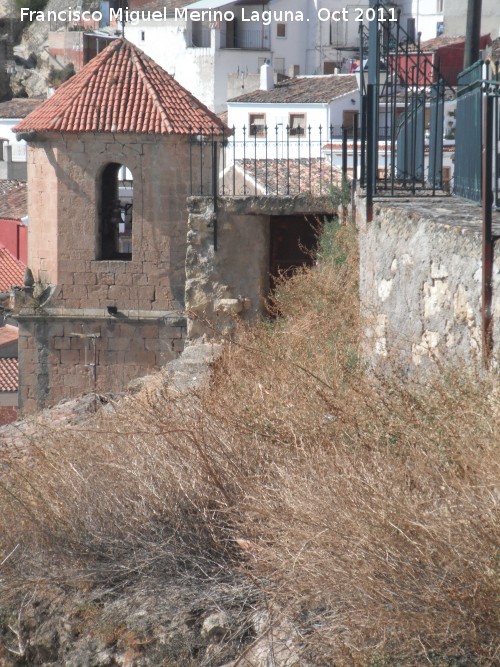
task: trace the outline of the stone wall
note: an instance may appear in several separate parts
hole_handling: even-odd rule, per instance
[[[131,135],[47,135],[43,140],[29,142],[28,151],[28,176],[29,180],[28,207],[30,217],[28,265],[40,281],[60,286],[53,298],[53,305],[69,308],[103,308],[111,304],[121,309],[162,310],[182,306],[184,295],[184,264],[186,253],[186,200],[189,184],[189,153],[186,137],[162,137]],[[131,261],[99,261],[99,217],[100,175],[105,165],[112,162],[127,165],[134,177],[134,195]]]
[[[373,222],[367,223],[364,217],[365,201],[358,202],[358,219],[360,235],[360,292],[363,311],[367,318],[367,353],[372,362],[383,366],[390,361],[404,371],[412,372],[441,360],[466,365],[479,364],[481,357],[481,207],[457,198],[415,198],[405,201],[380,201],[376,202]],[[494,356],[498,362],[500,350],[500,263],[497,250],[494,268],[493,328]]]
[[[26,181],[27,173],[26,162],[17,161],[13,161],[12,156],[12,146],[8,144],[7,140],[0,138],[0,180],[6,180],[10,179],[17,180]]]
[[[187,219],[186,198],[190,189],[190,165],[195,179],[194,188],[199,189],[199,180],[211,177],[210,169],[202,169],[200,163],[208,154],[203,145],[191,152],[187,136],[126,135],[90,132],[80,134],[50,133],[28,137],[28,210],[29,214],[28,265],[34,274],[36,299],[32,302],[29,288],[17,300],[21,336],[19,350],[20,376],[20,405],[23,412],[53,404],[62,398],[92,390],[91,373],[84,360],[84,339],[72,333],[98,334],[97,391],[121,391],[130,380],[161,366],[182,351],[186,320],[181,315],[184,303]],[[127,166],[133,175],[132,258],[101,259],[101,207],[104,197],[103,170],[111,163]]]
[[[25,308],[19,319],[19,355],[21,360],[19,379],[19,406],[24,414],[56,403],[60,400],[96,390],[100,392],[118,392],[125,389],[129,381],[160,367],[178,356],[183,349],[186,330],[186,319],[175,312],[125,312],[115,316],[90,310],[76,311],[72,314],[67,311],[63,314],[49,310],[44,312],[33,309]],[[88,335],[95,335],[95,358],[92,339]],[[95,375],[91,365],[96,360]]]
[[[186,137],[159,137],[144,135],[88,134],[78,135],[47,135],[28,144],[28,176],[29,180],[28,207],[30,219],[28,264],[37,280],[58,286],[51,305],[69,308],[103,308],[114,304],[119,309],[161,310],[182,307],[184,296],[184,265],[186,253],[186,200],[189,190],[189,149]],[[99,261],[99,212],[100,176],[105,165],[112,162],[123,164],[129,168],[134,178],[134,189],[131,261]]]
[[[186,257],[186,278],[185,307],[188,314],[188,338],[193,339],[206,335],[210,337],[218,332],[228,333],[232,330],[235,318],[250,320],[265,312],[265,302],[269,291],[270,217],[301,214],[332,215],[337,211],[330,197],[313,197],[304,195],[284,197],[218,197],[216,210],[211,197],[189,197],[188,202],[188,245]]]

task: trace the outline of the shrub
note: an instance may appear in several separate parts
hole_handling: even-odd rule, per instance
[[[318,266],[298,273],[279,286],[279,322],[241,330],[217,364],[210,388],[180,396],[164,388],[153,398],[131,399],[99,416],[89,431],[40,431],[31,444],[30,463],[13,459],[1,488],[0,554],[9,554],[17,544],[21,545],[3,566],[1,585],[5,599],[22,595],[32,581],[106,588],[126,596],[128,590],[161,591],[174,584],[193,591],[235,590],[237,582],[248,581],[245,595],[266,605],[275,626],[287,628],[304,665],[359,665],[393,667],[404,665],[494,665],[497,658],[498,618],[495,613],[498,576],[498,541],[495,488],[498,479],[499,401],[494,377],[477,377],[466,370],[446,371],[409,382],[394,376],[379,378],[365,371],[360,352],[356,242],[352,228],[327,224],[321,243]]]

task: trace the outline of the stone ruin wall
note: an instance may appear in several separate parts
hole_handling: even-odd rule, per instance
[[[135,319],[133,313],[127,313],[122,319],[91,312],[62,316],[51,313],[40,314],[33,310],[31,314],[26,310],[19,327],[19,354],[22,359],[19,377],[19,408],[25,414],[56,403],[63,399],[90,392],[119,392],[125,390],[130,381],[164,365],[182,352],[186,334],[186,319],[178,313],[151,313],[148,318]],[[86,354],[86,337],[95,334],[96,358],[93,352],[92,341]],[[97,361],[95,383],[93,368],[88,364]]]
[[[481,207],[457,198],[433,198],[425,202],[415,199],[400,203],[393,201],[376,203],[373,223],[366,223],[364,200],[359,201],[358,214],[360,253],[360,294],[363,314],[367,319],[366,351],[369,361],[382,368],[389,361],[405,373],[412,373],[440,362],[479,367],[481,360],[481,291],[482,282]],[[497,366],[500,358],[500,259],[497,251],[494,265],[493,318],[494,359]]]

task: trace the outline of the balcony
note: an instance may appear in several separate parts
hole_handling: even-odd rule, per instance
[[[232,22],[221,27],[220,38],[220,49],[227,49],[262,50],[269,50],[271,41],[270,26],[265,26],[261,25],[253,29],[244,29],[239,27],[238,23]]]

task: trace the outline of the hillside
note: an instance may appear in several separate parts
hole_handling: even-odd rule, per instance
[[[0,448],[0,666],[131,667],[309,667],[492,666],[498,663],[498,519],[499,376],[475,377],[466,369],[452,371],[440,366],[436,375],[410,381],[396,376],[376,377],[363,363],[355,230],[331,224],[325,226],[315,267],[277,286],[274,318],[238,332],[211,367],[210,381],[197,386],[176,384],[168,373],[146,380],[138,392],[109,402],[92,416],[65,426],[23,427],[22,455],[13,456],[9,447]]]

